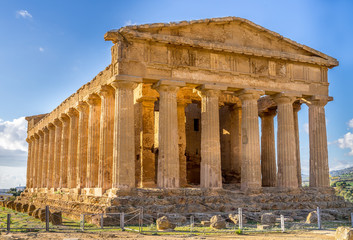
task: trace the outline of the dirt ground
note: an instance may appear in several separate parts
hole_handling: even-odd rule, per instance
[[[36,233],[10,233],[8,234],[4,232],[1,233],[0,240],[14,240],[31,239],[48,240],[52,239],[73,240],[98,239],[126,239],[133,240],[137,239],[150,240],[161,240],[184,239],[203,239],[207,240],[222,239],[248,239],[257,240],[300,239],[323,240],[334,240],[335,231],[320,230],[322,231],[299,231],[284,233],[263,233],[261,234],[257,233],[241,235],[234,234],[234,235],[195,235],[147,235],[130,232],[87,232],[83,233],[71,232],[64,232],[58,233],[54,232],[48,233],[44,232]]]

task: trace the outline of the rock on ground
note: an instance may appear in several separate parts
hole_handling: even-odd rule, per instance
[[[61,225],[62,223],[62,213],[59,211],[55,211],[57,212],[53,212],[50,217],[50,223],[51,221],[53,225]]]
[[[315,211],[313,211],[309,213],[306,219],[306,223],[308,224],[317,223],[317,212]],[[321,220],[329,221],[331,220],[335,220],[335,217],[329,214],[325,213],[321,213],[320,216],[321,214]]]
[[[226,228],[226,223],[224,219],[223,219],[221,215],[214,215],[210,220],[211,225],[210,226],[215,229],[221,229]]]
[[[275,215],[272,213],[263,213],[265,214],[261,215],[261,224],[266,225],[272,225],[276,223],[276,215]]]
[[[353,229],[348,227],[341,227],[343,226],[336,228],[335,239],[338,240],[353,240]]]
[[[235,224],[239,224],[239,214],[229,214],[228,216],[231,221]],[[243,213],[242,217],[242,221],[244,225],[245,224],[247,223],[247,219]]]
[[[169,220],[167,216],[163,216],[159,218],[158,218],[156,222],[157,228],[157,230],[175,230],[173,229],[177,226]]]

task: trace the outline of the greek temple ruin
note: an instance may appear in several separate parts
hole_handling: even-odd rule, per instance
[[[50,113],[28,117],[28,147],[27,189],[21,197],[39,196],[49,202],[59,198],[67,202],[78,202],[90,196],[99,199],[112,199],[143,192],[147,196],[155,192],[193,195],[192,191],[204,196],[211,192],[218,192],[220,196],[232,192],[252,195],[267,192],[278,194],[302,191],[298,115],[302,104],[308,105],[310,150],[310,185],[307,191],[329,189],[329,176],[325,112],[325,105],[330,101],[327,71],[339,64],[337,60],[307,46],[298,43],[242,18],[228,17],[171,23],[162,23],[128,26],[109,31],[103,37],[114,44],[111,49],[111,64],[94,78],[75,92]],[[277,145],[275,145],[275,126],[277,126]]]

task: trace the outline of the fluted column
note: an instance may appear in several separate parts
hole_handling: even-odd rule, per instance
[[[56,144],[55,139],[55,128],[54,124],[50,123],[49,122],[48,126],[49,135],[48,158],[47,181],[47,188],[49,189],[55,187],[53,186],[54,174],[54,169],[55,161],[54,163],[55,153],[55,148]]]
[[[100,143],[99,166],[99,172],[98,187],[102,188],[102,192],[104,192],[108,189],[112,187],[112,177],[113,157],[114,123],[115,99],[115,90],[111,86],[103,85],[99,93],[101,97],[102,101],[101,106]]]
[[[43,130],[44,135],[43,144],[43,154],[42,163],[41,180],[41,186],[42,188],[46,188],[47,186],[47,178],[48,160],[48,156],[49,138],[49,132],[48,127],[44,127]]]
[[[293,105],[294,124],[295,137],[296,149],[296,153],[297,169],[298,187],[301,187],[302,185],[301,169],[300,152],[299,133],[298,116],[298,112],[301,108],[301,104],[298,102],[294,102]]]
[[[100,124],[101,104],[101,100],[99,96],[95,94],[91,94],[86,102],[89,104],[89,109],[88,132],[88,144],[87,153],[88,157],[87,164],[87,188],[94,188],[98,187],[98,181],[99,159],[99,154]]]
[[[309,133],[310,155],[310,172],[309,183],[310,187],[329,187],[329,172],[328,159],[327,140],[326,129],[325,110],[325,106],[330,99],[326,96],[315,96],[310,99],[309,110]]]
[[[39,166],[39,162],[40,150],[39,152],[40,144],[40,136],[36,133],[34,134],[35,140],[35,158],[33,168],[33,188],[38,188],[38,180],[37,175],[40,173],[38,172]]]
[[[62,188],[67,188],[67,184],[68,166],[68,152],[69,144],[70,124],[70,119],[68,115],[63,113],[60,118],[63,127],[62,128],[61,150],[60,174],[60,180],[59,187]]]
[[[55,145],[54,164],[53,183],[52,187],[56,189],[57,188],[59,188],[60,180],[60,170],[61,156],[62,128],[62,123],[57,117],[54,121],[55,129]]]
[[[87,163],[88,157],[87,153],[88,141],[88,127],[89,111],[89,107],[87,103],[83,101],[82,101],[78,104],[77,108],[79,112],[78,133],[78,139],[77,164],[77,169],[76,174],[77,172],[76,181],[76,187],[80,189],[86,187],[87,185]]]
[[[37,167],[36,182],[37,188],[41,188],[42,175],[43,161],[43,156],[44,150],[43,152],[44,146],[44,132],[41,130],[38,131],[39,137],[39,145]]]
[[[69,133],[68,156],[67,183],[67,187],[70,188],[74,188],[76,187],[77,177],[77,172],[76,174],[77,168],[77,157],[78,135],[78,111],[74,108],[70,108],[67,114],[69,116],[70,120]]]
[[[142,113],[141,111],[142,119],[142,131],[140,131],[140,143],[141,149],[140,147],[141,169],[141,187],[150,188],[156,186],[155,179],[156,170],[155,167],[155,154],[152,150],[154,145],[154,131],[155,127],[154,118],[154,104],[157,99],[158,98],[145,96],[137,100],[141,103]]]
[[[177,102],[177,106],[178,126],[178,136],[179,142],[178,140],[179,152],[179,182],[181,187],[185,187],[187,184],[187,166],[185,153],[186,147],[186,135],[185,122],[186,124],[185,108],[190,102],[191,104],[191,100],[182,99]]]
[[[258,108],[257,101],[264,92],[259,90],[251,90],[245,89],[238,92],[238,96],[241,100],[242,104],[242,156],[241,179],[241,189],[247,191],[258,191],[261,187],[261,177],[260,152],[259,131]]]
[[[31,156],[33,145],[32,140],[29,138],[26,139],[26,140],[28,144],[28,151],[27,164],[26,181],[26,188],[30,188],[31,186],[29,185],[31,185],[30,181],[31,175],[31,167],[32,161]]]
[[[179,165],[178,142],[178,130],[177,107],[177,92],[181,86],[185,86],[185,83],[176,81],[160,81],[152,86],[158,91],[160,96],[159,103],[159,134],[158,138],[159,146],[158,161],[157,184],[158,188],[179,188],[180,185],[179,180]]]
[[[262,184],[263,187],[275,187],[277,183],[276,176],[277,178],[276,159],[275,139],[274,128],[274,118],[276,114],[276,109],[268,109],[268,110],[260,114],[261,120],[261,132],[262,130],[261,139],[261,162]]]
[[[36,139],[34,134],[30,139],[31,139],[32,143],[31,157],[30,172],[30,188],[34,188],[34,181],[35,183],[34,176],[35,172],[34,167],[35,169],[36,152]]]
[[[115,106],[114,129],[113,165],[112,174],[112,188],[117,189],[129,189],[135,187],[135,142],[134,111],[134,96],[133,91],[137,85],[135,82],[123,81],[115,81],[111,84],[115,89]]]
[[[278,165],[277,184],[278,187],[287,188],[298,188],[297,170],[296,149],[294,126],[293,107],[292,103],[296,100],[296,96],[288,93],[280,93],[275,95],[273,99],[277,104],[277,125],[278,129],[277,134],[277,161]]]
[[[241,157],[242,159],[241,150],[241,124],[242,114],[241,109],[242,108],[235,105],[231,107],[230,108],[231,119],[230,134],[230,145],[231,155],[230,166],[230,170],[235,176],[240,177],[241,175]]]
[[[219,125],[219,98],[220,90],[212,86],[205,86],[200,87],[198,93],[201,98],[201,155],[200,178],[200,188],[222,188],[222,181],[221,158],[220,138]]]

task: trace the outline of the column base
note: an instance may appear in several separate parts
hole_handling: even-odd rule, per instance
[[[140,188],[156,188],[157,185],[156,184],[154,181],[150,181],[146,182],[142,182],[140,185]]]
[[[106,191],[106,192],[109,198],[110,197],[127,196],[130,196],[132,192],[133,189],[131,188],[112,188]]]
[[[83,188],[82,190],[81,188],[81,193],[82,195],[97,196],[101,196],[103,195],[103,191],[102,188]]]

